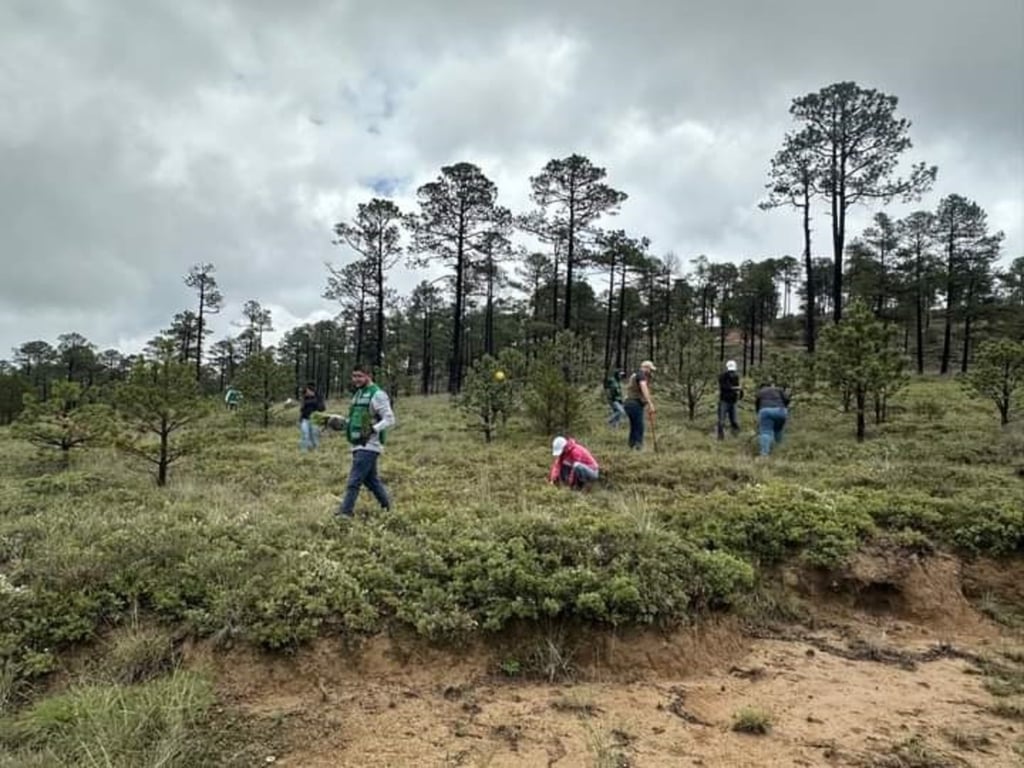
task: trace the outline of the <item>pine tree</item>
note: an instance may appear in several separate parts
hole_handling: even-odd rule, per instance
[[[127,382],[120,386],[118,393],[118,409],[122,416],[124,427],[115,442],[118,448],[155,466],[157,486],[166,485],[169,466],[180,459],[198,451],[207,440],[203,432],[190,429],[209,411],[209,403],[201,397],[198,383],[189,366],[176,360],[166,349],[160,359],[142,361],[134,366]]]

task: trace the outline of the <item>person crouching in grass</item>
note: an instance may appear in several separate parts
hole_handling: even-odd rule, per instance
[[[591,484],[599,478],[599,468],[598,464],[590,452],[581,444],[570,438],[559,436],[552,441],[552,454],[555,458],[550,471],[548,481],[552,484],[564,484],[574,490],[589,491]]]

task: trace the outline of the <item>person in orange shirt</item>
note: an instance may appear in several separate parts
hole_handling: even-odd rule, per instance
[[[564,484],[574,490],[587,490],[593,482],[599,478],[599,467],[597,462],[589,451],[581,444],[571,438],[559,436],[552,441],[552,454],[555,458],[550,471],[548,481],[553,484]]]

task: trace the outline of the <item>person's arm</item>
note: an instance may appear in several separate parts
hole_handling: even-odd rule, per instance
[[[755,412],[760,410],[760,401],[761,403],[760,391],[758,391],[758,392],[755,396],[755,403],[754,401],[755,408]]]
[[[392,409],[388,395],[384,390],[378,390],[375,394],[371,402],[375,415],[378,417],[372,428],[375,433],[379,433],[396,425],[396,419]]]
[[[561,461],[560,457],[556,457],[552,465],[549,475],[548,481],[550,484],[554,484],[558,478],[560,473],[560,465]]]
[[[655,407],[652,399],[651,398],[649,388],[646,379],[641,379],[638,383],[642,395],[649,408],[651,413],[655,413]]]

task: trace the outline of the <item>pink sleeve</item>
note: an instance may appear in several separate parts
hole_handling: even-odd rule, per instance
[[[597,462],[587,449],[581,446],[577,446],[577,450],[579,451],[579,461],[593,468],[598,468]]]
[[[549,482],[553,482],[557,480],[559,475],[560,463],[560,458],[556,458],[553,463],[551,469],[549,473]]]

